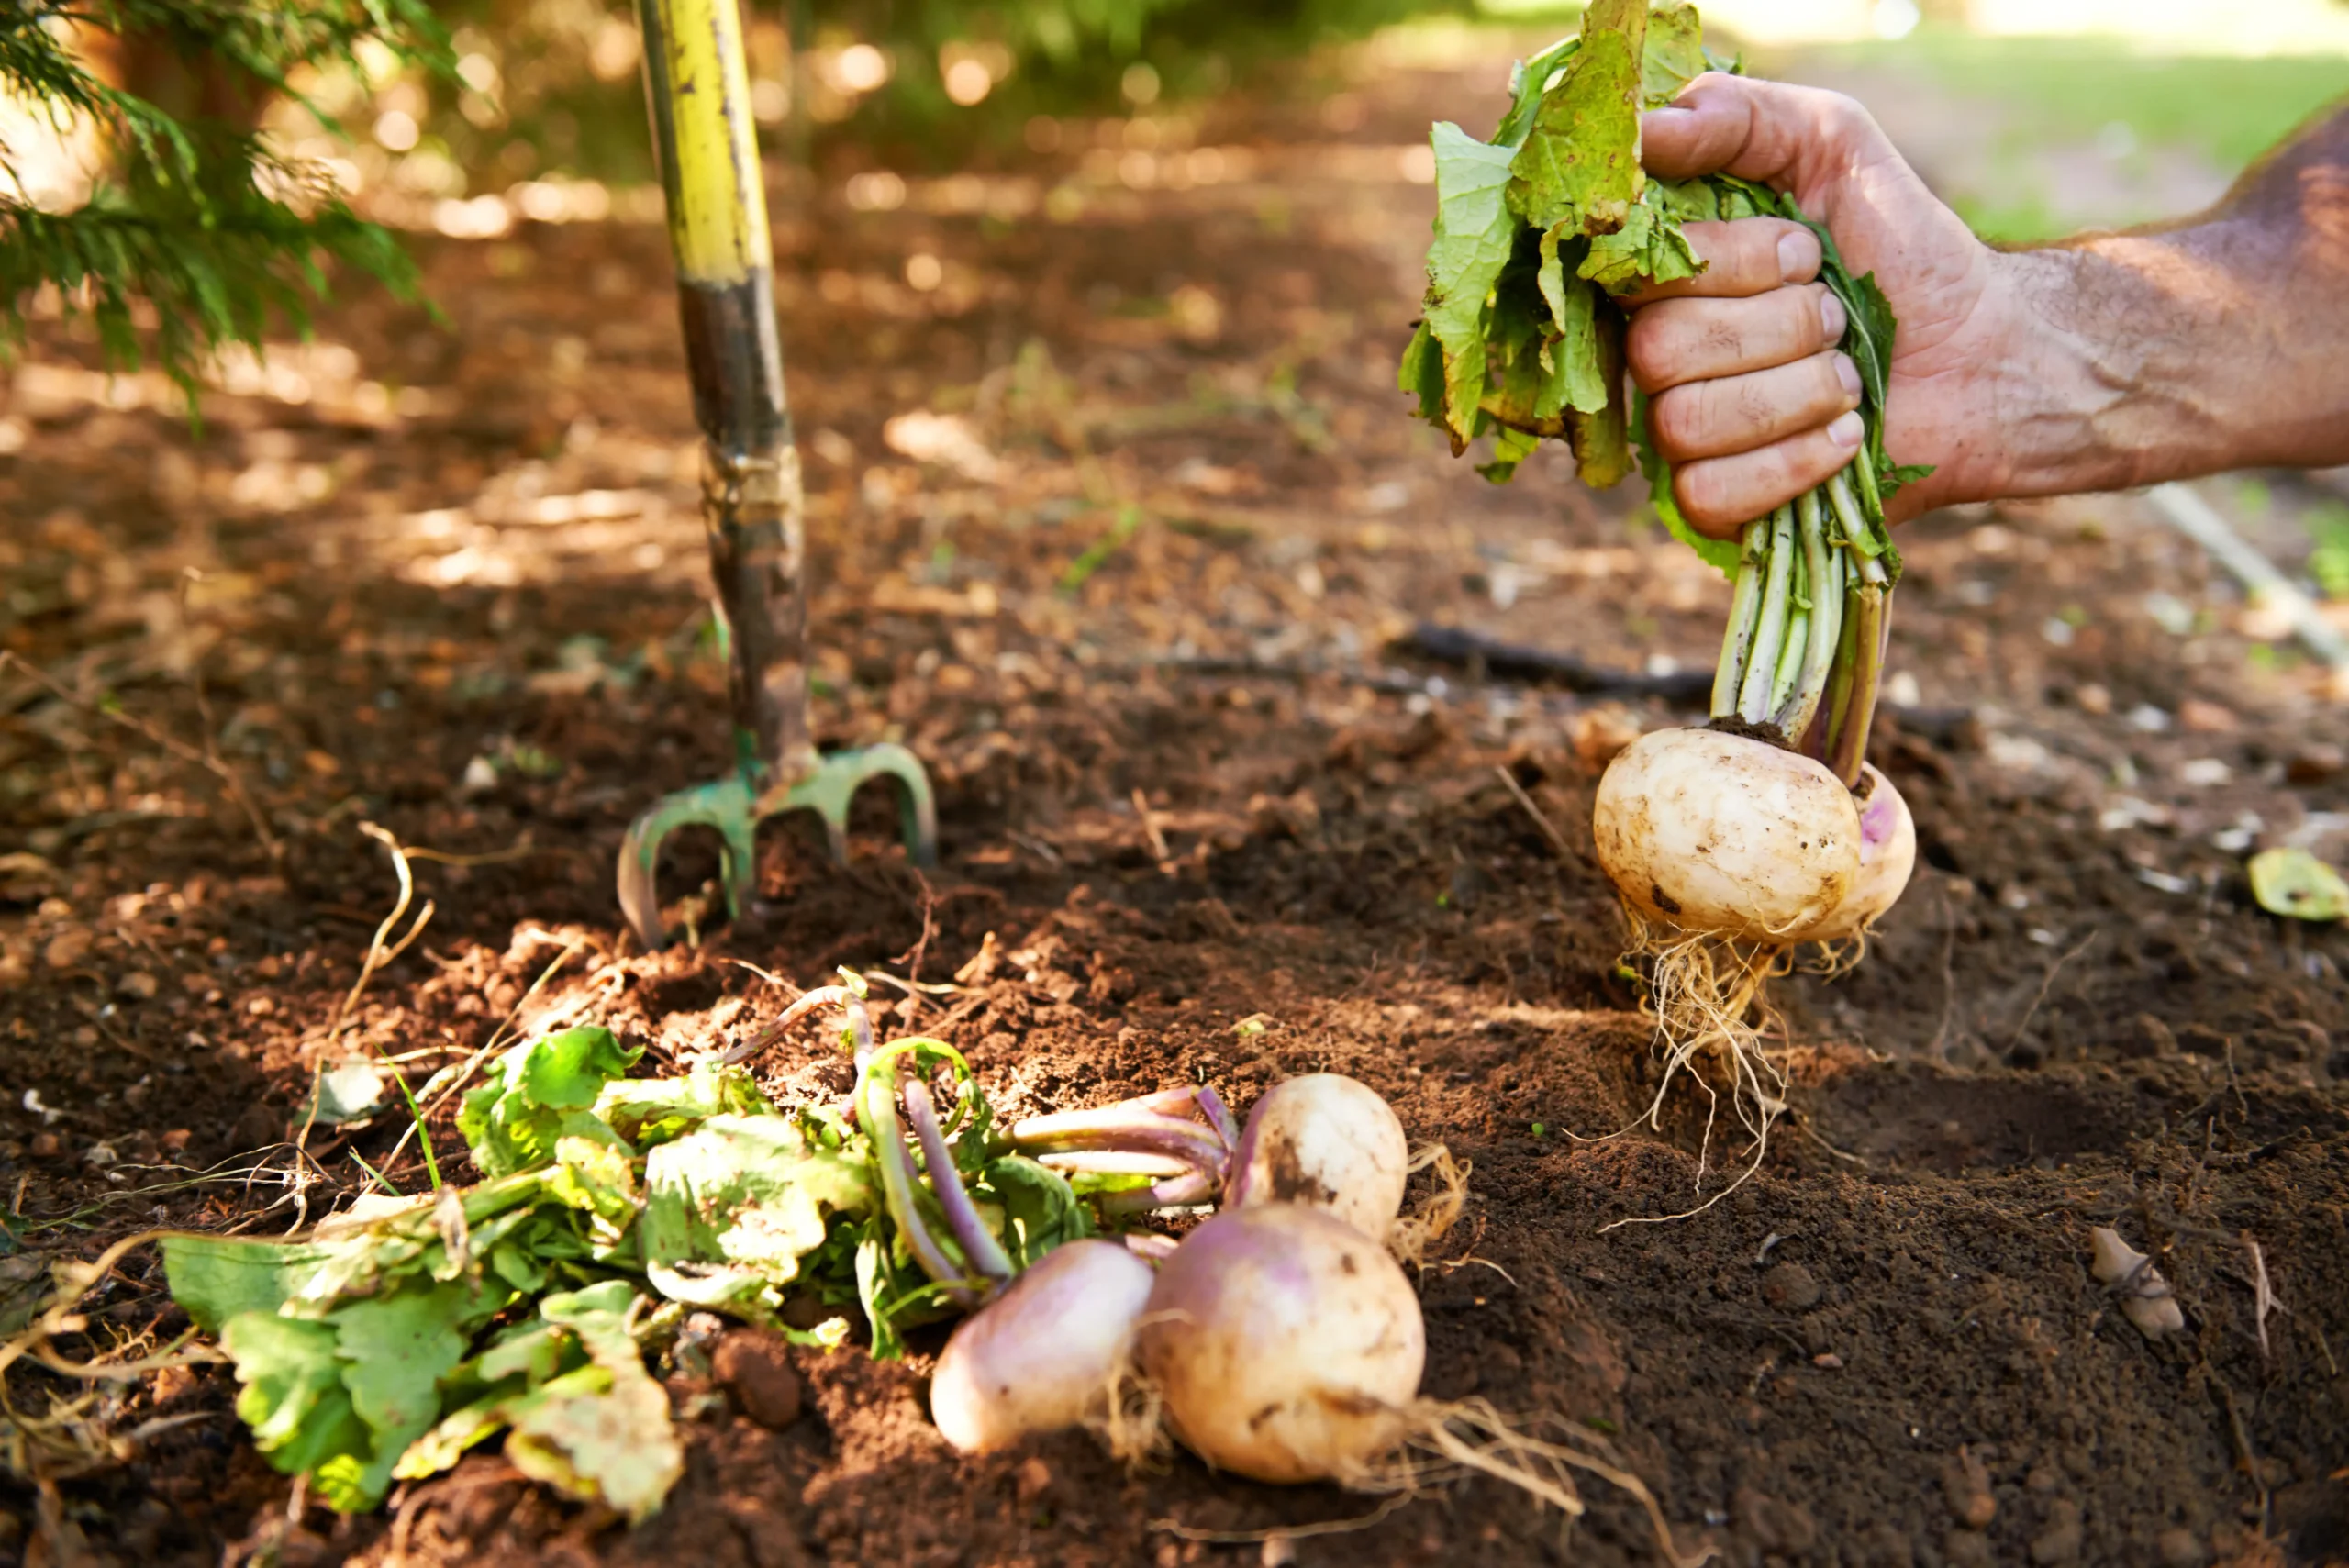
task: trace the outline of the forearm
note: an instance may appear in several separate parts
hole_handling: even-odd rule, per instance
[[[2011,314],[2012,359],[1985,378],[1998,457],[1981,465],[1996,495],[2026,495],[2122,488],[2245,466],[2321,466],[2349,462],[2349,111],[2313,128],[2246,175],[2221,205],[2198,219],[2165,229],[2098,237],[1998,258],[2003,308]]]

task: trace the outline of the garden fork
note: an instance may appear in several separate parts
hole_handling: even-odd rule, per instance
[[[665,796],[632,822],[621,849],[617,886],[626,918],[650,951],[664,945],[654,878],[662,839],[682,826],[713,827],[722,838],[722,882],[729,914],[739,920],[755,885],[755,828],[763,819],[804,807],[821,816],[834,859],[846,858],[849,804],[859,784],[885,775],[896,786],[904,840],[917,865],[935,862],[934,797],[922,765],[907,748],[890,743],[819,756],[808,730],[802,481],[785,400],[774,305],[772,252],[738,0],[639,0],[651,125],[663,185],[696,420],[703,434],[702,505],[719,610],[730,636],[729,685],[734,759],[730,775]]]

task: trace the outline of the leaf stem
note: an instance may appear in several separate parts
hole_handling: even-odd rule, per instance
[[[1793,562],[1793,508],[1789,506],[1778,508],[1771,517],[1767,577],[1758,625],[1740,690],[1737,716],[1747,723],[1759,724],[1766,718],[1770,709],[1769,697],[1787,620]]]
[[[1711,717],[1726,717],[1737,712],[1739,691],[1756,631],[1762,604],[1768,519],[1755,519],[1745,526],[1741,538],[1742,552],[1732,601],[1711,696]]]
[[[1845,599],[1844,555],[1827,539],[1820,492],[1814,488],[1795,504],[1810,578],[1812,606],[1804,662],[1791,698],[1779,709],[1778,722],[1789,746],[1800,751],[1822,703],[1839,651]]]
[[[917,1075],[908,1078],[902,1089],[907,1117],[921,1147],[930,1184],[955,1239],[960,1244],[971,1269],[997,1284],[1009,1281],[1016,1272],[1010,1258],[985,1222],[961,1180],[927,1084]]]
[[[1864,584],[1854,595],[1856,603],[1850,661],[1850,687],[1828,748],[1825,762],[1848,787],[1856,787],[1865,758],[1866,745],[1878,695],[1883,657],[1888,632],[1889,586],[1875,584]]]
[[[882,1179],[884,1205],[918,1264],[949,1298],[966,1310],[977,1305],[978,1296],[963,1283],[967,1275],[943,1251],[919,1214],[916,1199],[917,1176],[896,1105],[896,1052],[888,1052],[869,1064],[859,1084],[860,1118],[873,1148]]]

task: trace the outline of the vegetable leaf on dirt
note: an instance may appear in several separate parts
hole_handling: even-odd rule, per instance
[[[566,1135],[597,1137],[617,1142],[618,1135],[591,1111],[607,1083],[622,1076],[641,1052],[622,1048],[607,1029],[590,1026],[543,1037],[508,1050],[486,1069],[484,1085],[466,1094],[458,1115],[458,1129],[473,1151],[474,1163],[492,1178],[542,1165],[551,1159],[556,1140]]]

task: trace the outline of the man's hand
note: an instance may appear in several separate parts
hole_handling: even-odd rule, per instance
[[[1859,104],[1834,93],[1711,73],[1696,80],[1674,105],[1643,117],[1643,159],[1652,174],[1682,179],[1722,171],[1793,194],[1805,211],[1825,221],[1853,273],[1875,272],[1898,317],[1888,398],[1887,449],[1895,462],[1933,464],[1935,475],[1895,498],[1896,520],[1942,502],[1998,489],[1998,452],[1982,450],[1984,378],[1971,373],[2000,355],[2009,313],[1998,307],[1991,253],[1924,185]],[[1849,462],[1861,439],[1858,372],[1834,347],[1844,328],[1842,306],[1815,279],[1821,261],[1814,236],[1778,217],[1687,225],[1687,239],[1709,266],[1698,277],[1635,296],[1627,352],[1634,381],[1652,396],[1653,439],[1675,466],[1675,496],[1694,526],[1720,537],[1820,484]]]
[[[1932,477],[1900,491],[1888,508],[1895,521],[1950,502],[2116,489],[2248,466],[2321,466],[2349,462],[2349,109],[2317,122],[2247,172],[2219,206],[2187,223],[2019,251],[1993,251],[1923,185],[1862,107],[1838,94],[1709,73],[1642,121],[1644,162],[1659,177],[1687,178],[1721,170],[1794,195],[1805,212],[1823,220],[1854,273],[1875,272],[1898,319],[1887,397],[1886,443],[1894,462],[1932,464]],[[1688,225],[1691,245],[1711,263],[1699,277],[1634,298],[1627,352],[1634,379],[1653,395],[1651,433],[1675,467],[1675,495],[1692,524],[1721,538],[1831,475],[1857,445],[1856,387],[1831,347],[1842,326],[1814,278],[1820,260],[1808,232],[1781,219]]]

